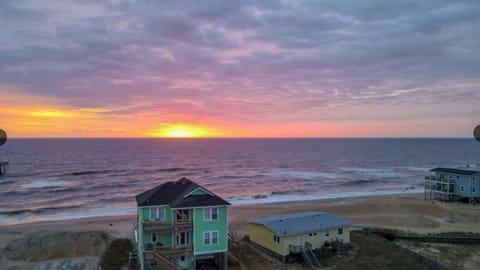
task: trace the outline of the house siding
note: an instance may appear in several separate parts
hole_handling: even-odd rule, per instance
[[[274,233],[269,229],[262,225],[258,224],[249,223],[248,227],[249,229],[249,236],[250,240],[264,247],[277,253],[277,254],[284,255],[283,247],[282,245],[284,241],[283,237],[280,238],[280,243],[274,242]]]
[[[172,234],[168,233],[161,233],[163,234],[157,233],[157,240],[154,244],[152,241],[152,236],[153,232],[149,233],[144,233],[143,236],[143,240],[144,246],[145,248],[148,244],[152,244],[154,248],[159,243],[161,243],[161,246],[168,247],[168,246],[172,246]]]
[[[480,174],[466,175],[461,175],[452,173],[440,172],[434,172],[434,176],[448,180],[452,179],[454,182],[454,187],[453,194],[458,196],[465,197],[480,197],[480,191],[479,193],[480,183]],[[461,190],[462,185],[464,187],[464,191]],[[475,188],[475,192],[473,192],[473,187]]]
[[[191,193],[190,196],[204,195],[208,194],[208,193],[201,189],[197,189],[197,190]]]
[[[290,245],[297,245],[297,236],[300,236],[302,248],[304,247],[306,242],[312,243],[312,249],[318,249],[322,247],[325,242],[329,242],[332,240],[340,240],[344,243],[350,243],[350,227],[338,227],[329,229],[329,237],[326,236],[326,230],[314,231],[298,235],[284,236],[280,236],[280,243],[273,242],[273,238],[275,233],[263,225],[251,223],[250,222],[249,227],[250,240],[280,255],[285,256],[290,254]],[[338,231],[339,228],[343,228],[343,234],[339,236]],[[315,231],[317,235],[310,236],[309,233],[314,233]]]
[[[194,209],[194,220],[193,218],[194,226],[194,251],[195,255],[200,254],[219,252],[223,252],[227,251],[228,247],[227,230],[227,216],[228,214],[227,207],[223,206],[218,208],[218,220],[212,221],[203,221],[203,208],[198,208]],[[203,238],[204,232],[208,232],[211,231],[218,231],[218,244],[214,245],[204,245],[204,240]]]
[[[338,227],[329,229],[329,237],[326,236],[326,230],[319,231],[314,231],[310,233],[316,232],[317,235],[310,236],[308,232],[300,235],[295,235],[284,237],[283,242],[283,252],[281,255],[289,255],[289,245],[297,245],[297,236],[301,236],[301,241],[302,247],[305,247],[305,242],[312,244],[312,249],[319,249],[324,246],[325,242],[329,242],[333,240],[338,240],[343,241],[343,243],[350,243],[350,227],[339,227],[343,229],[343,234],[341,235],[338,234]]]

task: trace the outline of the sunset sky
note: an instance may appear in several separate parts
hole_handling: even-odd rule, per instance
[[[0,1],[0,128],[5,129],[11,137],[142,137],[146,136],[175,137],[205,136],[218,137],[471,137],[473,129],[480,121],[480,1],[269,1],[100,1],[32,1]]]

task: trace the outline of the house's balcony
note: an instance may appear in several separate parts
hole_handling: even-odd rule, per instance
[[[188,231],[192,231],[193,229],[193,222],[190,220],[176,220],[174,224],[175,231],[177,232]]]
[[[162,247],[156,247],[153,251],[155,252],[153,253],[158,253],[164,256],[166,256],[178,254],[189,254],[193,252],[193,245],[191,244],[184,244],[186,245],[181,245]]]
[[[171,222],[159,221],[144,221],[142,222],[143,226],[143,230],[146,232],[153,232],[170,231],[173,229],[173,225]]]

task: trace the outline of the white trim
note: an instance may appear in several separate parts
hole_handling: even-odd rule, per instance
[[[215,195],[204,188],[200,187],[198,187],[192,191],[184,196],[184,198],[188,197],[189,196],[196,191],[200,189],[206,193],[212,196],[216,196]]]
[[[191,209],[208,208],[215,208],[226,207],[229,205],[211,205],[213,206],[208,205],[207,206],[195,207],[189,207],[175,208],[171,208],[172,210],[187,209]]]
[[[218,207],[204,207],[202,213],[203,217],[203,221],[206,222],[215,221],[219,221],[220,219],[220,217],[219,212],[220,212]],[[205,217],[205,213],[208,208],[210,210],[209,214],[209,218],[207,220]],[[216,215],[217,215],[216,219],[213,219],[213,209],[216,209]]]
[[[192,210],[192,223],[193,227],[192,231],[193,247],[192,246],[193,252],[193,263],[195,263],[195,257],[194,259],[195,251],[195,210]]]
[[[225,208],[226,222],[226,227],[225,231],[226,235],[225,234],[226,240],[226,249],[228,253],[228,236],[229,232],[228,227],[228,207]]]
[[[213,230],[215,231],[203,231],[202,236],[202,245],[205,246],[215,246],[219,245],[219,242],[220,234],[218,230]],[[205,234],[208,234],[209,236],[209,244],[205,244]],[[215,243],[213,243],[213,233],[216,233],[217,235],[216,240],[217,238],[217,242]]]
[[[204,252],[194,253],[194,255],[201,255],[210,254],[221,253],[229,251],[226,249],[224,250],[220,250],[208,251]]]
[[[149,206],[142,206],[138,208],[148,208],[163,207],[169,207],[169,205],[153,205]]]
[[[165,221],[166,219],[166,208],[164,207],[151,207],[149,210],[149,221]],[[154,210],[155,209],[156,211],[155,216],[158,218],[153,219],[152,216],[152,210]],[[160,215],[160,213],[163,213],[163,215]]]

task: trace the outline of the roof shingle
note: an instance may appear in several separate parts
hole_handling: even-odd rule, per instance
[[[230,205],[231,204],[216,195],[185,177],[175,182],[167,182],[144,192],[136,196],[137,206],[145,206],[168,205],[173,208],[199,207],[208,206]],[[188,194],[198,188],[203,189],[214,195],[199,195],[184,197]]]

